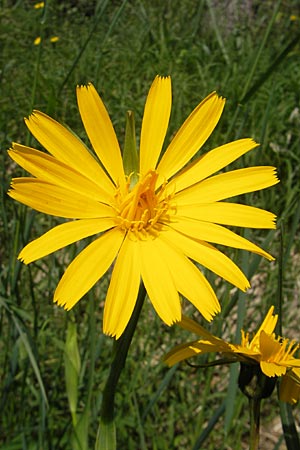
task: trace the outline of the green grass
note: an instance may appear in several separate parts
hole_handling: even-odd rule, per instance
[[[73,246],[26,267],[15,260],[24,244],[51,228],[58,221],[29,210],[8,198],[6,194],[12,176],[21,175],[20,171],[6,156],[12,141],[39,147],[27,131],[22,119],[36,107],[66,124],[87,142],[76,105],[75,86],[92,81],[101,95],[112,117],[121,145],[124,141],[125,115],[128,109],[135,110],[138,133],[147,91],[156,74],[173,76],[173,107],[168,140],[199,101],[214,89],[227,99],[225,111],[217,128],[205,146],[205,150],[240,137],[253,137],[262,145],[234,165],[276,165],[282,183],[273,188],[247,196],[247,202],[276,212],[283,227],[283,330],[287,336],[299,339],[299,232],[300,98],[299,32],[300,12],[298,1],[280,2],[232,2],[182,0],[154,1],[48,1],[44,10],[33,8],[34,2],[2,0],[0,13],[1,83],[0,111],[1,167],[0,264],[0,447],[4,450],[52,450],[77,448],[71,439],[73,431],[65,381],[65,342],[68,323],[75,322],[81,363],[78,379],[77,418],[84,417],[88,422],[82,433],[86,448],[93,448],[98,426],[102,392],[111,362],[112,340],[102,334],[102,312],[107,280],[103,280],[69,313],[52,304],[54,288],[68,262],[81,247]],[[164,326],[147,302],[143,310],[124,371],[121,377],[116,398],[118,449],[247,449],[249,429],[247,403],[233,383],[228,390],[230,369],[225,367],[196,371],[184,364],[170,371],[161,361],[163,354],[175,344],[189,338],[180,330]],[[245,324],[253,329],[278,295],[278,263],[266,263],[257,257],[232,253],[236,261],[240,260],[249,276],[253,276],[253,289],[245,296],[238,296],[225,281],[215,283],[215,276],[210,276],[223,306],[222,314],[212,324],[212,330],[234,338],[237,321],[245,314]],[[278,258],[280,250],[280,229],[274,231],[250,232],[249,237],[262,245]],[[273,434],[273,424],[280,412],[274,393],[263,405],[262,425]],[[264,439],[265,449],[275,449],[277,440]],[[34,47],[33,42],[38,35],[42,37],[41,45]],[[59,42],[50,43],[51,36],[59,36]],[[295,21],[290,20],[291,13],[297,16]]]

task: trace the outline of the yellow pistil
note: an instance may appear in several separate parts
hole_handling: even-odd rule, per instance
[[[117,208],[117,222],[121,229],[133,233],[134,238],[147,238],[149,234],[156,236],[161,227],[160,223],[167,214],[169,207],[169,201],[171,196],[162,197],[162,190],[164,190],[164,186],[160,189],[157,195],[155,191],[155,187],[158,176],[156,171],[150,170],[142,179],[140,179],[130,192],[130,176],[127,185],[128,193],[121,199],[118,191],[117,198],[118,205]]]

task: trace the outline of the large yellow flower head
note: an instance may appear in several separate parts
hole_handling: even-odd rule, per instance
[[[280,393],[280,398],[284,401],[292,403],[296,402],[300,397],[300,359],[295,358],[294,354],[300,347],[295,341],[290,341],[276,336],[274,332],[279,315],[273,315],[274,307],[272,306],[269,310],[259,329],[250,341],[249,333],[241,332],[241,344],[232,344],[213,335],[206,330],[191,319],[183,317],[179,324],[182,328],[192,332],[203,338],[192,342],[182,344],[176,347],[166,354],[165,359],[166,363],[170,366],[193,356],[208,353],[220,353],[224,356],[231,362],[239,361],[246,364],[259,364],[262,373],[268,377],[275,377],[283,376]]]
[[[13,179],[9,196],[41,212],[73,220],[57,226],[29,244],[21,252],[18,258],[27,264],[88,236],[97,235],[96,239],[78,254],[66,270],[55,291],[54,301],[68,309],[72,308],[93,285],[113,266],[112,273],[104,307],[104,332],[118,338],[125,328],[134,308],[141,279],[156,312],[168,326],[181,319],[180,294],[186,297],[209,321],[221,308],[210,284],[191,260],[203,265],[242,290],[250,286],[245,276],[233,262],[210,243],[216,243],[257,253],[271,260],[271,256],[259,247],[221,225],[261,228],[274,228],[275,217],[272,213],[253,207],[221,201],[227,198],[272,186],[278,182],[274,167],[253,167],[212,175],[258,145],[251,139],[241,139],[210,151],[191,164],[187,164],[212,133],[221,115],[225,101],[214,92],[196,107],[181,127],[163,154],[162,148],[168,126],[171,109],[171,79],[157,76],[150,89],[145,106],[141,130],[139,158],[135,173],[126,173],[118,141],[106,108],[92,84],[77,87],[78,108],[87,134],[96,155],[91,154],[81,140],[57,122],[37,110],[26,120],[26,124],[33,135],[50,154],[15,143],[9,153],[12,159],[34,176]]]

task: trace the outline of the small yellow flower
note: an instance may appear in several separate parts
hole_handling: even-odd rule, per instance
[[[35,3],[34,7],[35,9],[39,9],[44,8],[45,5],[44,2],[37,2],[39,3]]]
[[[273,305],[269,310],[265,318],[254,337],[250,341],[249,334],[242,331],[242,335],[241,344],[232,344],[213,335],[206,330],[191,319],[183,317],[179,324],[182,328],[192,332],[202,337],[203,339],[179,345],[166,354],[165,359],[166,363],[170,366],[193,356],[208,353],[220,353],[231,362],[238,361],[248,364],[259,364],[262,372],[268,377],[275,377],[283,376],[280,393],[280,397],[283,401],[287,401],[293,403],[299,399],[300,395],[300,359],[295,358],[294,354],[300,347],[295,341],[291,341],[275,336],[274,331],[279,316],[273,314],[274,309]]]
[[[53,36],[50,38],[50,42],[52,43],[56,43],[59,39],[59,37],[57,36]]]
[[[293,14],[291,15],[290,16],[290,21],[297,21],[298,20],[298,16]]]
[[[188,117],[162,155],[162,148],[168,126],[171,109],[171,79],[157,76],[152,84],[146,101],[141,129],[139,162],[134,173],[126,172],[117,138],[106,108],[92,84],[76,88],[80,115],[96,156],[92,155],[78,138],[66,128],[37,110],[25,122],[33,135],[48,151],[50,155],[32,148],[14,143],[9,153],[12,159],[34,176],[13,179],[9,196],[40,212],[73,220],[59,225],[29,244],[21,252],[18,258],[27,264],[79,240],[93,235],[97,238],[77,256],[66,270],[55,291],[54,301],[68,309],[73,307],[111,267],[113,268],[104,309],[104,332],[118,338],[125,329],[134,308],[140,283],[143,282],[154,308],[163,321],[168,325],[181,320],[181,304],[179,294],[185,297],[209,320],[220,311],[220,306],[212,287],[192,260],[208,268],[242,290],[249,288],[249,281],[237,266],[211,243],[234,247],[257,253],[272,261],[272,256],[254,244],[223,226],[228,225],[239,227],[275,228],[275,217],[272,213],[246,205],[223,202],[224,199],[266,188],[278,182],[274,167],[250,167],[211,176],[258,145],[251,139],[241,139],[214,149],[187,165],[210,136],[221,116],[225,101],[214,92],[202,101]]]
[[[41,42],[41,38],[39,35],[34,41],[34,45],[38,46],[38,44],[39,46]]]

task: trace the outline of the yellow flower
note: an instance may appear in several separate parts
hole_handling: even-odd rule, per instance
[[[57,36],[53,36],[50,38],[50,42],[52,43],[56,43],[59,39],[59,37]]]
[[[44,6],[44,2],[37,2],[39,3],[35,3],[34,7],[35,9],[39,9],[44,8],[45,4]]]
[[[275,217],[272,213],[249,206],[223,202],[223,199],[265,188],[278,183],[273,167],[253,167],[212,175],[258,145],[251,139],[241,139],[210,151],[186,167],[189,162],[212,133],[221,115],[225,101],[215,93],[211,94],[196,107],[181,127],[161,157],[162,148],[168,126],[171,108],[171,79],[157,76],[150,89],[145,106],[140,139],[139,165],[134,173],[125,173],[121,152],[113,126],[103,103],[92,84],[77,87],[78,108],[87,134],[97,157],[93,156],[86,147],[72,132],[41,112],[35,111],[26,121],[29,130],[51,155],[16,143],[9,152],[12,159],[34,176],[13,179],[9,196],[41,212],[73,220],[57,226],[29,244],[21,252],[18,258],[27,264],[88,236],[99,235],[68,266],[55,291],[54,301],[68,309],[72,308],[112,266],[113,268],[104,309],[104,332],[118,338],[126,327],[134,307],[141,280],[156,311],[163,321],[169,325],[182,319],[179,293],[185,297],[209,320],[220,311],[219,303],[211,286],[192,260],[206,267],[244,291],[249,287],[249,282],[239,268],[227,257],[209,243],[215,243],[251,251],[272,260],[272,256],[251,242],[222,226],[226,225],[260,228],[274,228]]]
[[[179,345],[166,354],[165,359],[166,363],[170,366],[193,356],[208,353],[220,353],[231,362],[239,361],[248,364],[259,364],[262,372],[268,377],[275,377],[283,376],[280,392],[280,398],[284,401],[295,403],[300,397],[300,359],[295,359],[294,354],[300,347],[295,341],[291,341],[275,336],[274,330],[279,316],[273,314],[274,309],[273,305],[269,310],[259,329],[251,340],[248,333],[241,331],[242,338],[240,344],[232,344],[213,335],[206,330],[191,319],[183,317],[179,324],[182,328],[192,332],[202,337],[203,339]]]
[[[41,42],[41,38],[39,35],[34,41],[34,45],[38,46]]]

